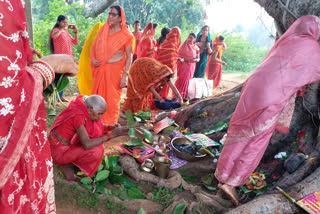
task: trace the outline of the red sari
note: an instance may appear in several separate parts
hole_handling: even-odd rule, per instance
[[[177,27],[173,27],[175,28],[172,28],[167,36],[165,41],[161,44],[159,53],[158,57],[158,61],[172,69],[174,75],[176,72],[177,68],[178,50],[181,41],[180,36],[180,29]],[[169,91],[169,87],[167,84],[164,89],[161,95],[162,97],[167,98]]]
[[[0,101],[0,174],[0,207],[1,213],[55,213],[54,192],[53,171],[49,144],[47,140],[46,123],[46,111],[43,99],[43,79],[39,73],[26,65],[33,62],[28,37],[24,6],[21,1],[0,1],[0,13],[2,16],[0,30]]]
[[[218,45],[218,41],[220,36],[217,36],[213,42],[213,46],[214,46],[213,50],[213,54],[210,56],[210,60],[209,60],[206,72],[207,73],[207,77],[209,80],[213,80],[213,89],[214,89],[219,86],[220,82],[221,82],[222,72],[222,64],[214,61],[212,58],[215,53],[217,52],[217,57],[220,61],[222,58],[222,54],[223,50],[222,45]]]
[[[144,30],[140,42],[139,40],[139,45],[137,48],[137,58],[147,57],[151,58],[155,58],[155,53],[153,53],[150,55],[148,55],[148,52],[154,49],[156,45],[156,41],[153,38],[153,26],[152,22],[149,22]]]
[[[53,161],[57,164],[62,165],[69,164],[71,163],[78,167],[79,169],[89,177],[93,177],[92,176],[100,165],[104,152],[104,145],[102,144],[89,150],[85,150],[81,144],[77,135],[76,130],[79,126],[75,127],[74,128],[74,124],[82,125],[81,122],[74,122],[75,118],[83,118],[84,124],[90,139],[102,137],[104,133],[103,125],[102,120],[96,121],[92,121],[89,114],[86,106],[83,101],[83,96],[79,95],[76,99],[70,103],[68,107],[63,110],[58,116],[55,121],[52,127],[49,138],[52,154]],[[70,145],[64,145],[54,136],[53,131],[55,128],[61,137],[67,138],[64,136],[70,136],[70,131],[74,131],[73,136],[70,141]],[[63,125],[70,120],[72,121],[68,127]]]

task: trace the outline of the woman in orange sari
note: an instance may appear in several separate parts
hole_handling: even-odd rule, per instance
[[[226,66],[228,64],[223,61],[222,60],[222,53],[226,46],[224,42],[224,37],[219,35],[220,36],[217,36],[213,42],[213,46],[214,46],[213,50],[212,54],[213,53],[208,64],[207,69],[207,77],[209,80],[213,80],[213,89],[214,89],[220,84],[222,75],[222,65]]]
[[[155,58],[155,53],[157,50],[156,42],[153,38],[156,32],[157,28],[157,23],[155,23],[149,22],[144,30],[143,34],[140,41],[139,40],[139,45],[137,49],[137,58],[147,57],[151,58]]]
[[[145,111],[150,108],[151,102],[150,102],[153,96],[161,103],[163,103],[166,101],[159,95],[166,84],[170,87],[178,98],[178,102],[182,105],[183,100],[179,92],[172,82],[171,78],[173,73],[171,69],[167,66],[154,59],[145,57],[135,61],[131,67],[128,80],[128,86],[126,99],[122,111],[124,112],[129,109],[134,113],[142,110]]]
[[[176,73],[177,67],[178,51],[180,44],[181,40],[180,35],[181,35],[179,27],[175,27],[170,30],[170,32],[167,36],[165,41],[161,44],[158,59],[158,61],[172,69],[174,75]],[[167,98],[169,92],[169,88],[170,87],[166,86],[163,91],[161,95],[162,97]]]
[[[111,7],[111,8],[107,22],[102,26],[91,48],[91,67],[93,79],[93,85],[91,94],[96,94],[101,96],[107,101],[108,108],[102,118],[104,124],[112,125],[117,123],[120,109],[120,103],[122,88],[127,86],[126,80],[132,60],[132,45],[134,41],[134,37],[128,30],[126,26],[124,9],[120,6],[116,5]]]

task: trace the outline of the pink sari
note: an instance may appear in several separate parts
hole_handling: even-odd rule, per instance
[[[175,85],[183,98],[186,98],[188,94],[188,88],[190,79],[193,77],[195,70],[196,63],[194,62],[185,62],[187,61],[182,62],[178,61],[177,70],[177,79],[175,83]],[[196,58],[197,52],[199,52],[199,48],[195,44],[189,44],[187,40],[186,40],[179,49],[178,52],[180,58],[184,58],[191,59]]]
[[[239,102],[231,120],[225,145],[220,156],[215,174],[216,178],[221,182],[234,187],[244,185],[250,175],[258,165],[267,147],[274,130],[288,133],[291,119],[293,112],[295,93],[304,86],[320,80],[320,47],[317,41],[319,37],[319,18],[312,16],[303,16],[298,19],[276,43],[262,62],[244,84]]]

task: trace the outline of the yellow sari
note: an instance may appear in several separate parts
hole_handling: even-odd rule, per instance
[[[92,74],[90,66],[91,65],[90,58],[90,51],[92,44],[96,37],[99,31],[103,24],[101,23],[96,23],[92,28],[84,44],[80,57],[79,63],[78,80],[78,87],[81,95],[88,95],[88,97],[91,93],[93,80],[92,78]]]

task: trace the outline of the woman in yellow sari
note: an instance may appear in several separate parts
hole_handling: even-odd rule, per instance
[[[94,25],[91,30],[84,44],[80,57],[79,63],[78,80],[78,87],[81,95],[88,95],[88,97],[91,93],[93,80],[92,81],[92,76],[90,58],[90,51],[92,44],[94,41],[99,31],[103,24],[99,22]]]

